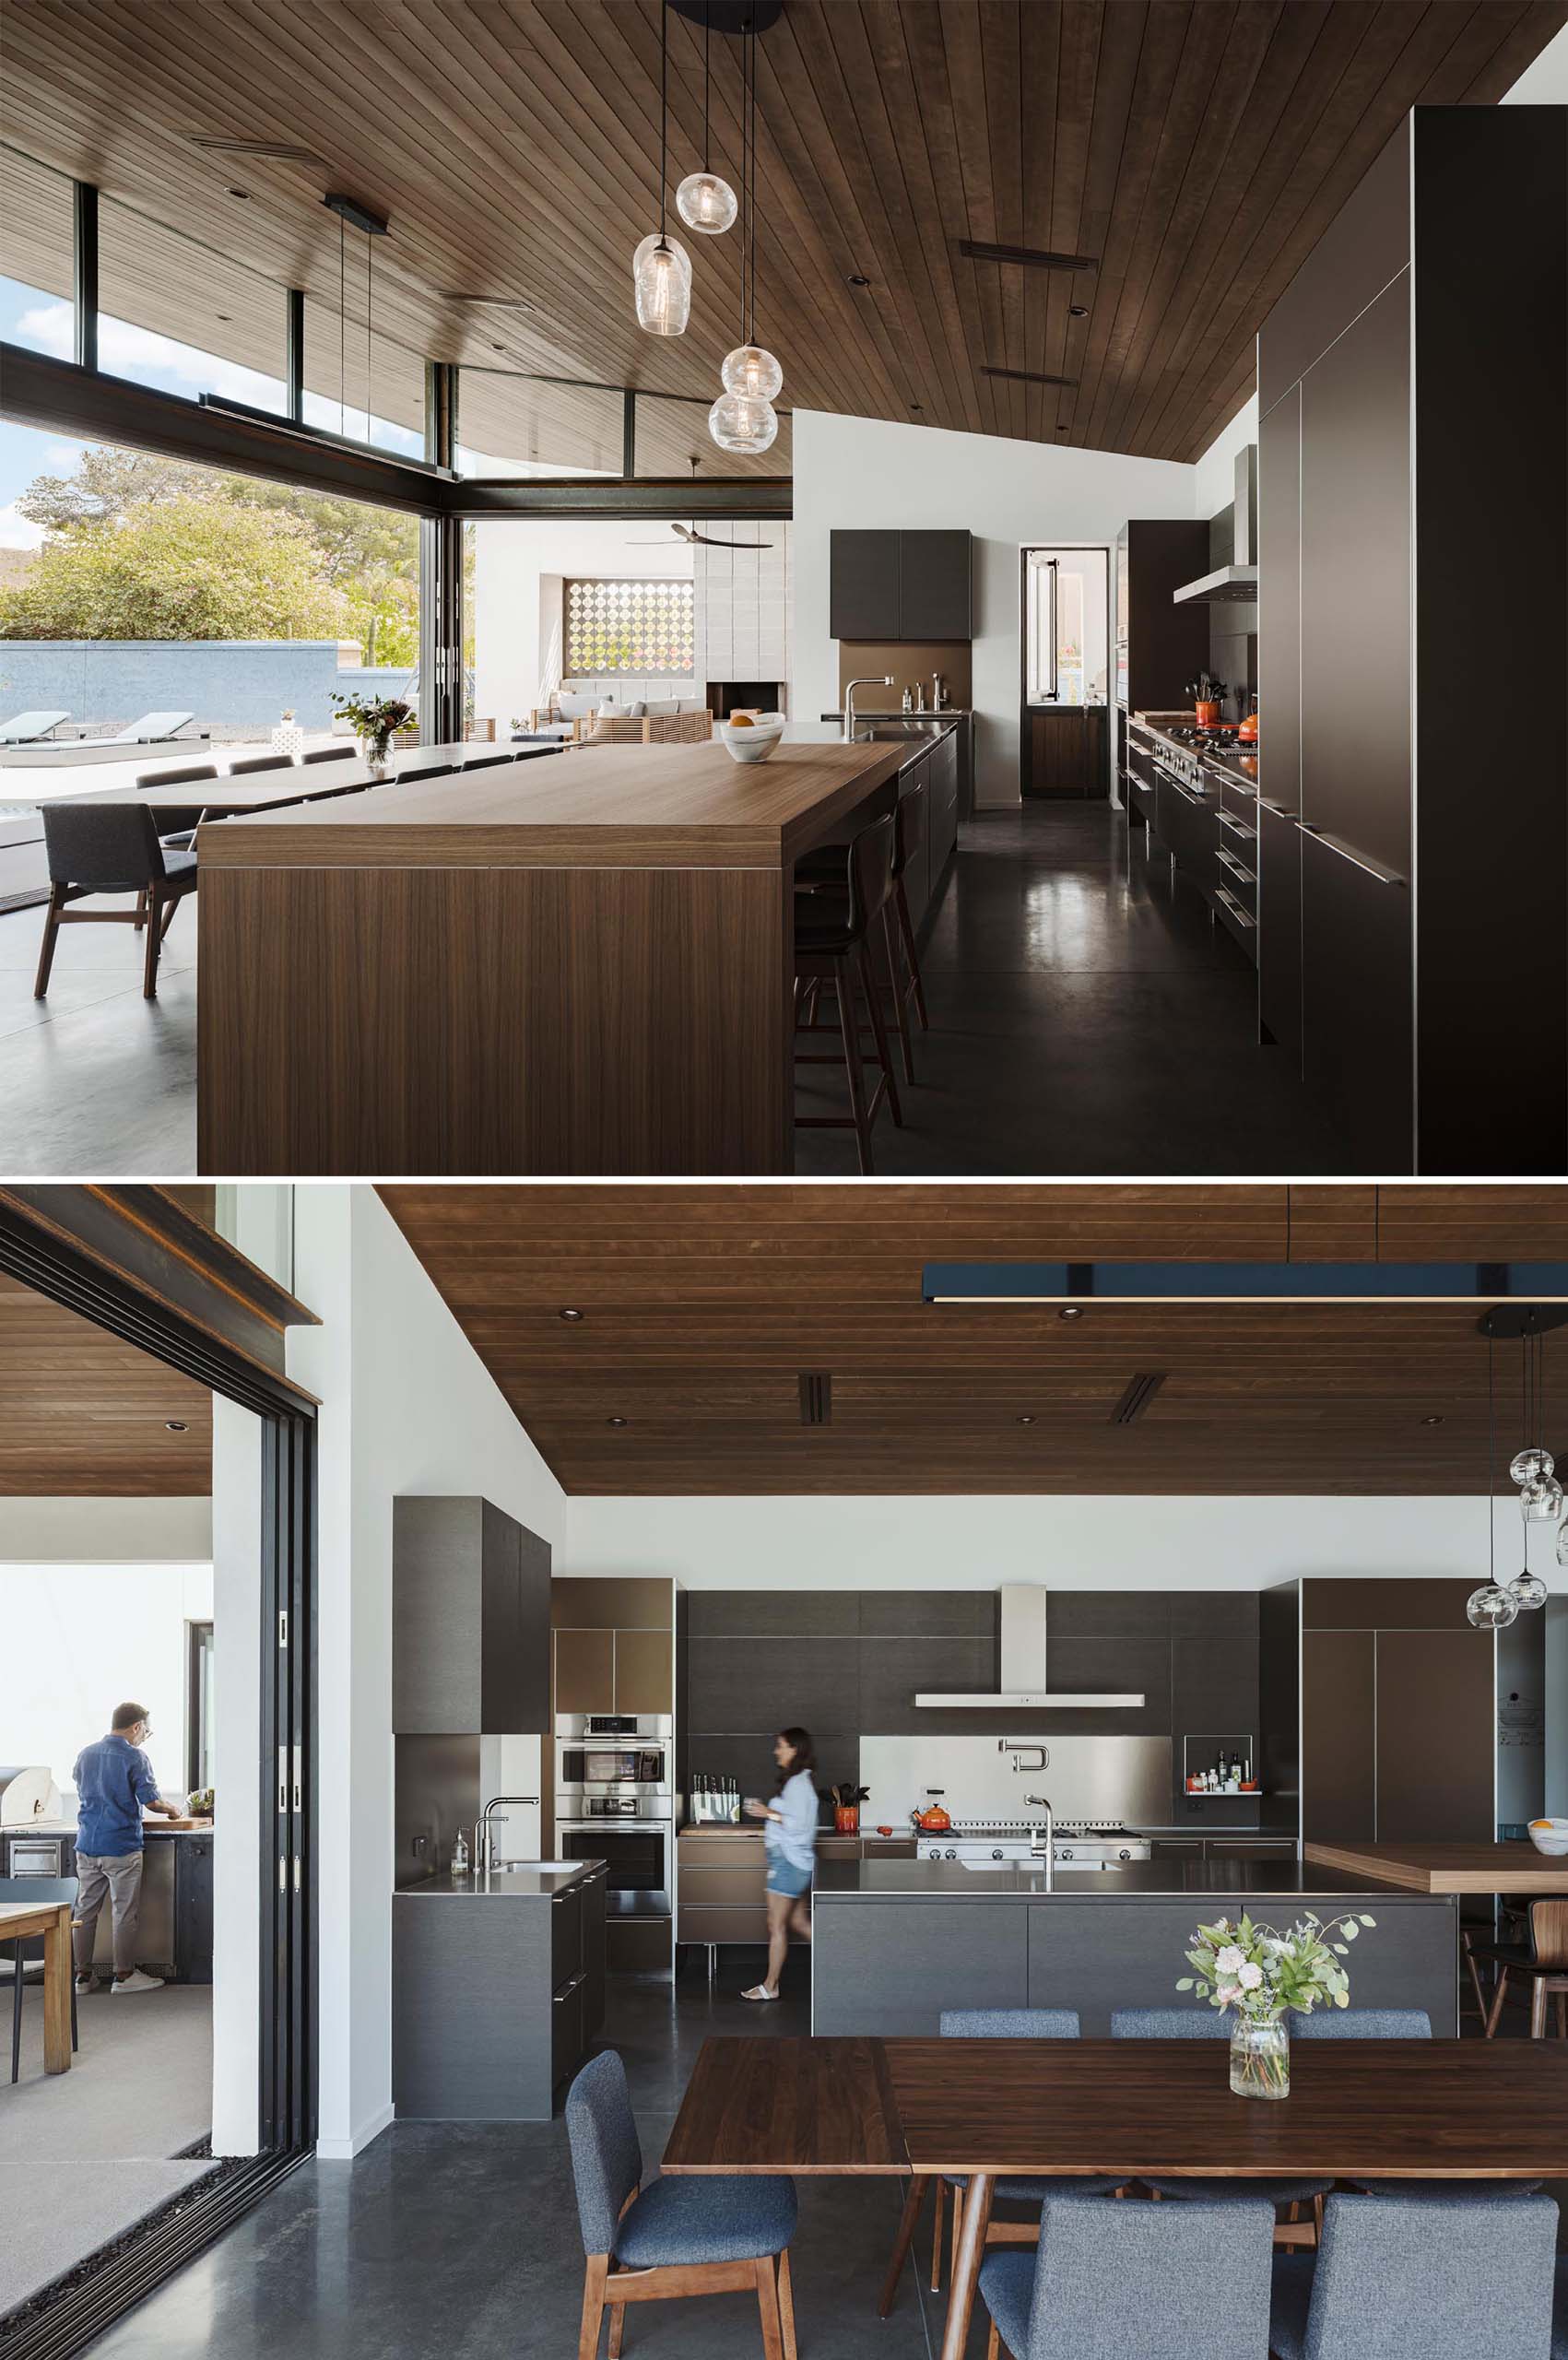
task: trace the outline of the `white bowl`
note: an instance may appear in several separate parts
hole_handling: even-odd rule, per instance
[[[1529,1823],[1530,1840],[1540,1853],[1551,1858],[1568,1857],[1568,1818],[1556,1817],[1535,1821]]]
[[[748,764],[766,760],[781,741],[785,717],[781,714],[761,714],[750,725],[738,727],[727,720],[717,724],[717,734],[733,759],[739,763]]]

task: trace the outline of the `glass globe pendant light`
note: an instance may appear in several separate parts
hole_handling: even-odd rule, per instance
[[[1526,1485],[1520,1495],[1521,1515],[1526,1522],[1559,1522],[1563,1516],[1563,1488],[1551,1477]]]
[[[1512,1460],[1509,1472],[1511,1480],[1522,1488],[1553,1476],[1555,1463],[1551,1454],[1540,1448],[1528,1446],[1518,1451]]]
[[[719,236],[730,229],[737,218],[738,203],[735,191],[711,167],[710,111],[710,51],[711,40],[710,7],[704,6],[704,100],[703,164],[702,171],[685,176],[676,191],[677,208],[683,222],[696,233]]]
[[[1470,1594],[1467,1601],[1467,1618],[1477,1630],[1495,1630],[1509,1627],[1520,1611],[1519,1603],[1495,1579],[1495,1468],[1496,1447],[1495,1387],[1495,1339],[1488,1328],[1488,1385],[1489,1396],[1488,1456],[1486,1500],[1488,1518],[1489,1571],[1488,1580]]]
[[[1489,1582],[1472,1593],[1467,1603],[1468,1619],[1473,1627],[1481,1630],[1495,1630],[1506,1628],[1515,1621],[1520,1610],[1518,1603],[1508,1590],[1493,1582]]]
[[[667,0],[661,0],[661,109],[659,181],[659,229],[640,242],[633,256],[632,272],[638,324],[646,332],[665,337],[684,334],[690,318],[691,277],[690,258],[683,248],[666,235],[667,152]]]
[[[743,187],[746,196],[746,238],[742,245],[742,342],[725,358],[721,373],[724,391],[709,411],[709,431],[719,447],[737,455],[749,456],[763,454],[775,441],[779,425],[772,402],[783,385],[783,369],[774,356],[755,342],[754,326],[756,266],[755,116],[755,31],[749,32],[749,50],[742,54],[749,60],[743,100]]]
[[[1524,1611],[1539,1609],[1544,1605],[1549,1595],[1546,1583],[1541,1577],[1531,1573],[1527,1566],[1506,1587],[1506,1594],[1513,1599],[1517,1609]]]

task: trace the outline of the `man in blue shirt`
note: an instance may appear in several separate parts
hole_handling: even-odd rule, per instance
[[[111,1902],[114,1966],[112,1990],[122,1992],[159,1988],[163,1980],[136,1969],[135,1952],[143,1868],[143,1810],[179,1818],[179,1806],[161,1800],[143,1742],[151,1730],[147,1708],[129,1701],[114,1708],[111,1733],[82,1750],[72,1772],[78,1798],[77,1873],[79,1884],[75,1937],[76,1987],[82,1993],[98,1988],[91,1963],[100,1913],[106,1896]]]

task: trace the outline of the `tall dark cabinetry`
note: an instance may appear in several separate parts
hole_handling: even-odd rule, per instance
[[[1178,711],[1191,704],[1185,688],[1208,666],[1209,624],[1207,607],[1173,605],[1173,591],[1208,570],[1208,525],[1204,520],[1132,520],[1121,526],[1116,546],[1115,633],[1116,769],[1121,800],[1131,808],[1138,801],[1128,780],[1126,722],[1128,713]]]
[[[1568,631],[1568,129],[1562,109],[1417,108],[1271,312],[1259,336],[1260,714],[1260,1010],[1264,1025],[1333,1110],[1356,1163],[1381,1171],[1560,1173],[1568,1162],[1568,946],[1560,914],[1568,865],[1568,768],[1560,727],[1523,756],[1506,720],[1560,675]],[[1528,1088],[1498,1087],[1508,1044],[1527,1044]],[[1477,317],[1475,288],[1484,285],[1490,332]]]

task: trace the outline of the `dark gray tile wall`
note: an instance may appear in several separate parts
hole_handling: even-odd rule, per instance
[[[691,1591],[681,1598],[681,1778],[695,1771],[734,1778],[746,1794],[772,1786],[771,1739],[782,1726],[805,1725],[817,1741],[820,1786],[858,1779],[861,1734],[996,1734],[996,1712],[916,1708],[915,1693],[987,1690],[998,1683],[997,1596],[990,1590],[902,1591]],[[1258,1609],[1255,1594],[1062,1591],[1050,1594],[1048,1614],[1052,1685],[1066,1690],[1140,1692],[1147,1699],[1141,1709],[1061,1711],[1040,1717],[1058,1734],[1171,1734],[1178,1780],[1182,1735],[1257,1732]],[[1191,1814],[1173,1786],[1173,1814],[1179,1821]]]

